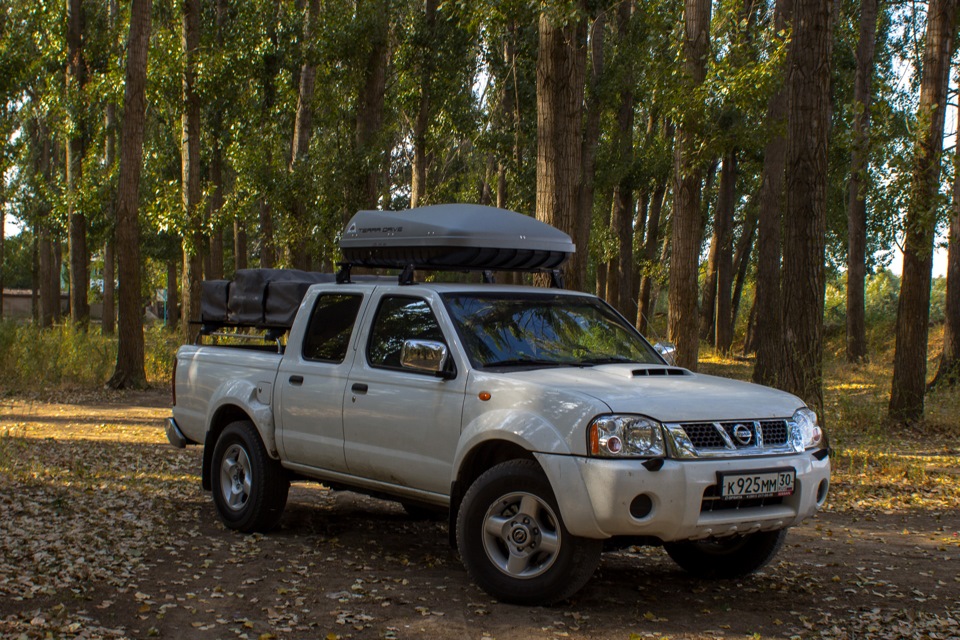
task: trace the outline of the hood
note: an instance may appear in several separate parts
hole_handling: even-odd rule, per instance
[[[657,365],[627,364],[614,364],[580,368],[539,369],[508,374],[537,384],[591,396],[604,403],[615,413],[633,413],[645,415],[664,423],[681,422],[756,420],[791,417],[796,410],[805,405],[800,399],[788,393],[755,384],[692,372],[682,368]]]

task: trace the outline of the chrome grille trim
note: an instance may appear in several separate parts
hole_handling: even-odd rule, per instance
[[[750,420],[707,422],[671,423],[664,424],[668,449],[671,456],[678,458],[719,458],[782,455],[802,452],[802,438],[798,427],[786,418],[773,420]],[[750,434],[749,440],[741,433],[739,439],[733,432],[739,427],[746,427]]]

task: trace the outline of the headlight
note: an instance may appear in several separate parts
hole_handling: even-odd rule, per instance
[[[823,431],[819,425],[816,413],[810,409],[804,407],[796,411],[792,417],[792,421],[797,427],[804,449],[814,448],[820,446],[823,440]]]
[[[642,416],[619,415],[597,417],[588,427],[588,449],[591,455],[605,457],[658,457],[664,455],[664,440],[662,428],[658,422]]]

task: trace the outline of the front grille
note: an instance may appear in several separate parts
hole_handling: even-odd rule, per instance
[[[696,451],[720,451],[733,452],[743,450],[782,448],[789,445],[790,437],[788,422],[783,419],[778,420],[710,422],[687,423],[679,425]]]
[[[696,449],[703,449],[726,448],[724,440],[718,431],[714,423],[696,423],[694,424],[684,424],[683,429]]]
[[[763,440],[766,445],[785,445],[788,441],[788,428],[785,420],[775,420],[773,421],[764,421],[760,422],[760,426],[763,436]]]

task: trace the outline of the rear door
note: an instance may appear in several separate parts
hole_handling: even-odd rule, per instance
[[[369,295],[369,290],[343,285],[324,291],[313,297],[309,320],[301,334],[291,334],[290,345],[300,345],[296,351],[288,350],[283,359],[277,378],[279,445],[284,459],[294,463],[341,472],[346,471],[343,443],[342,403],[348,374],[354,358],[354,338],[357,321]]]
[[[359,345],[357,357],[345,390],[344,417],[346,464],[351,474],[409,488],[445,495],[449,492],[452,464],[459,438],[467,374],[465,366],[451,345],[452,331],[442,329],[434,306],[440,304],[430,292],[400,295],[382,290],[371,299],[372,322],[363,344]],[[432,374],[405,369],[400,362],[400,350],[407,339],[439,341],[447,344],[456,373],[454,379],[444,379]]]

